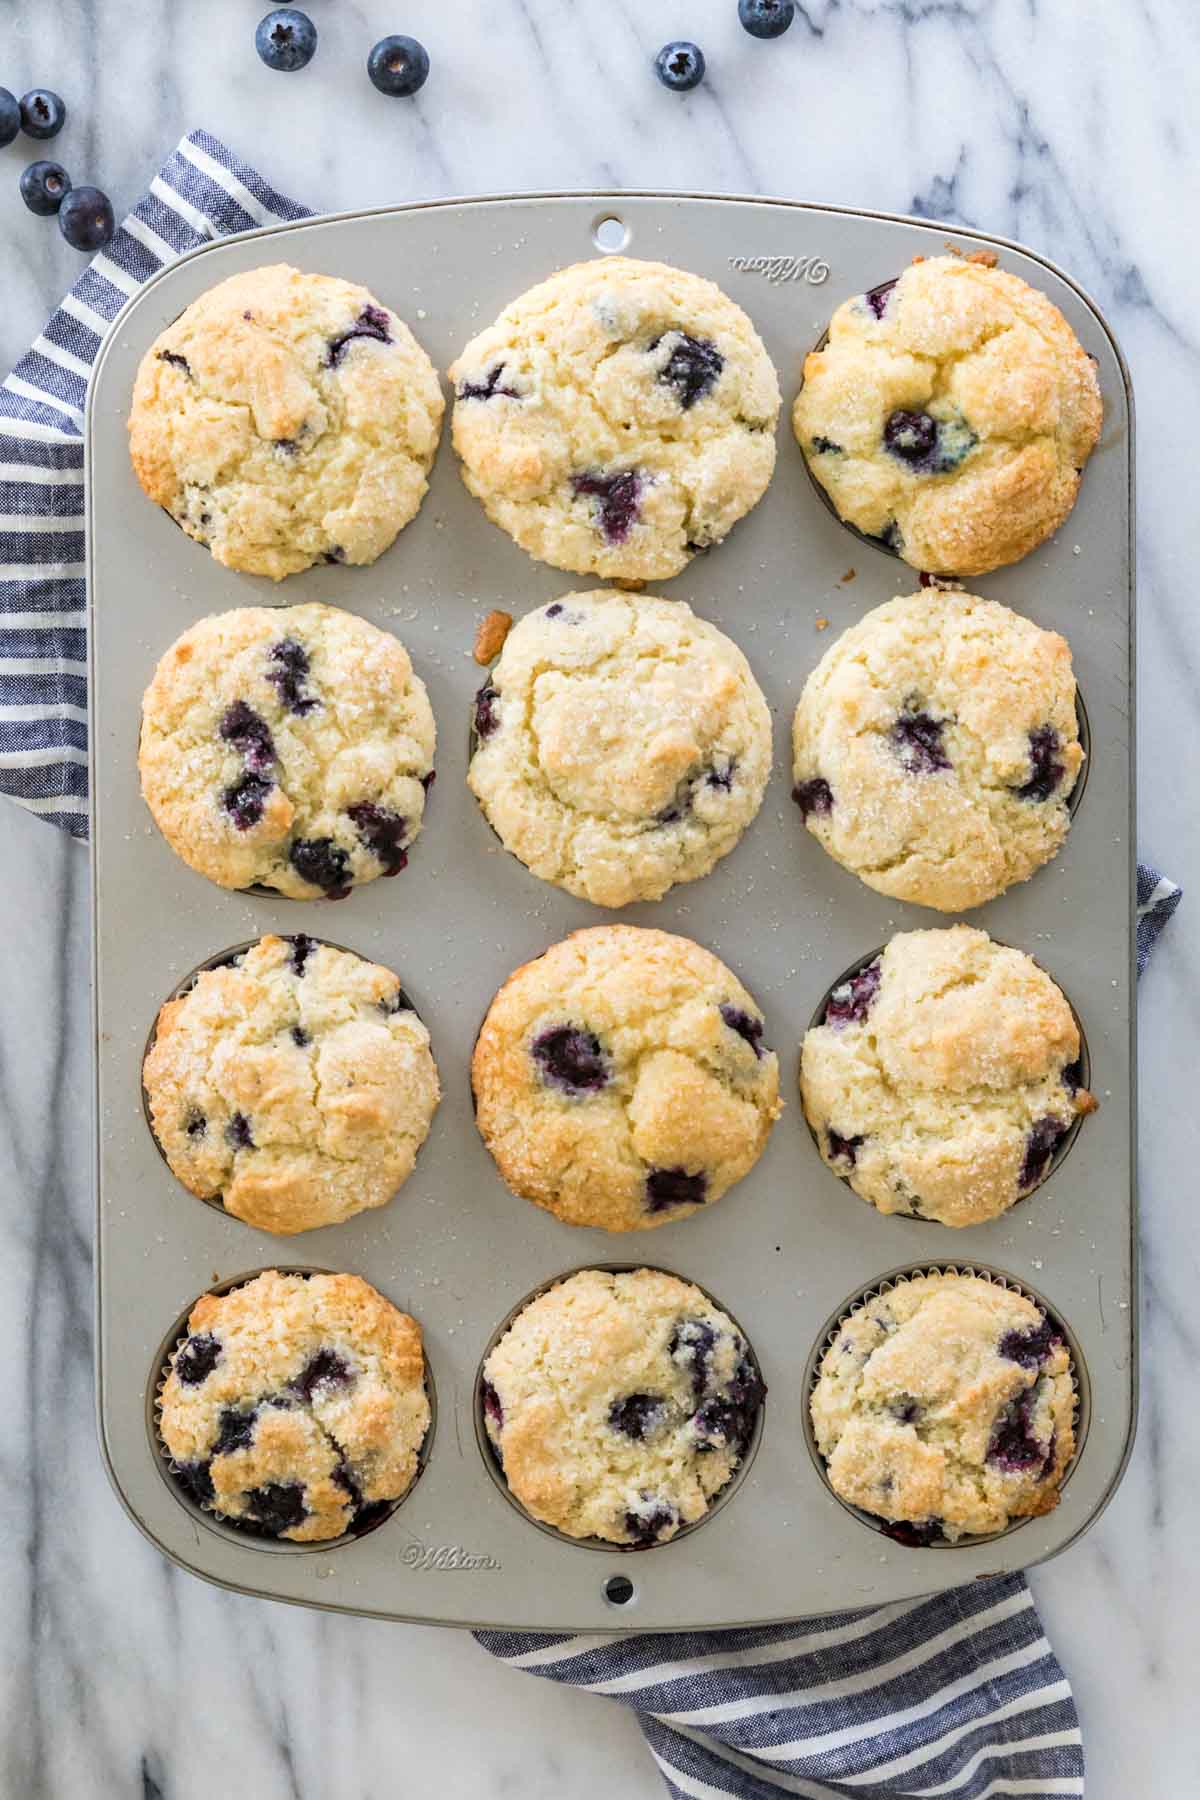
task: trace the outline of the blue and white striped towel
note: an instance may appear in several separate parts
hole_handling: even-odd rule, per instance
[[[777,1800],[780,1795],[886,1800],[919,1795],[974,1800],[1083,1794],[1083,1754],[1071,1689],[1046,1639],[1023,1576],[985,1581],[926,1600],[765,1628],[613,1637],[482,1632],[478,1642],[514,1667],[616,1699],[634,1708],[650,1749],[676,1800]],[[186,137],[106,250],[97,257],[0,391],[0,790],[80,838],[87,834],[87,744],[82,426],[87,380],[105,331],[127,298],[163,264],[205,240],[307,214],[204,131]],[[1151,869],[1138,868],[1138,971],[1181,896],[1177,887]]]

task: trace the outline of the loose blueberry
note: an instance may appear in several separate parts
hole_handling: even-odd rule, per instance
[[[319,1389],[329,1391],[350,1385],[355,1378],[351,1367],[339,1353],[329,1348],[323,1348],[314,1354],[301,1372],[288,1386],[310,1403]]]
[[[243,757],[249,769],[258,774],[265,774],[275,762],[275,749],[271,732],[265,720],[243,700],[238,700],[228,707],[222,717],[218,728],[220,737],[231,744]]]
[[[489,1381],[484,1380],[481,1386],[482,1400],[485,1416],[492,1421],[497,1430],[502,1429],[504,1421],[504,1414],[503,1407],[495,1387]]]
[[[184,1488],[201,1504],[211,1504],[216,1497],[208,1461],[198,1461],[178,1466],[177,1475]]]
[[[212,1447],[212,1456],[227,1454],[235,1450],[247,1448],[251,1445],[258,1416],[257,1409],[243,1411],[227,1406],[220,1412],[217,1438]]]
[[[668,1353],[672,1360],[689,1369],[694,1394],[698,1400],[702,1397],[709,1383],[712,1353],[716,1342],[716,1330],[706,1320],[685,1316],[676,1324],[668,1344]]]
[[[234,1112],[226,1128],[226,1139],[233,1149],[246,1149],[255,1147],[249,1122],[245,1115],[240,1112]]]
[[[666,363],[657,372],[656,381],[673,388],[682,410],[687,410],[712,390],[724,367],[724,358],[711,341],[698,339],[680,331],[667,334],[675,339]],[[650,352],[655,351],[663,340],[659,338],[650,345]]]
[[[665,1402],[662,1396],[645,1393],[635,1393],[612,1403],[608,1416],[609,1428],[641,1442],[659,1426],[665,1414]]]
[[[660,1533],[674,1527],[677,1521],[677,1515],[674,1509],[665,1503],[654,1503],[642,1512],[626,1511],[624,1518],[625,1529],[638,1547],[648,1547],[658,1542]]]
[[[500,384],[505,366],[503,362],[498,362],[489,369],[481,382],[464,381],[457,391],[457,399],[462,400],[488,400],[498,397],[507,397],[517,399],[521,397],[515,389]]]
[[[792,797],[801,810],[802,817],[806,819],[811,815],[828,815],[833,809],[833,796],[829,783],[823,778],[815,777],[794,787]]]
[[[203,1382],[222,1358],[222,1347],[218,1339],[210,1333],[200,1333],[190,1336],[180,1348],[175,1358],[174,1367],[177,1378],[182,1385],[197,1386]]]
[[[1045,725],[1029,733],[1031,777],[1028,781],[1014,790],[1017,798],[1026,801],[1047,801],[1059,786],[1065,774],[1065,765],[1056,757],[1060,747],[1060,739],[1053,727]]]
[[[1067,1127],[1052,1117],[1046,1117],[1035,1122],[1027,1136],[1025,1152],[1019,1178],[1019,1188],[1023,1193],[1038,1184],[1046,1172],[1054,1152],[1066,1133]]]
[[[401,34],[385,36],[375,44],[368,57],[367,69],[370,80],[380,92],[391,97],[406,97],[416,94],[424,84],[429,74],[429,57],[423,45],[413,37]]]
[[[887,310],[891,295],[897,284],[899,278],[897,277],[876,286],[866,293],[864,297],[869,308],[877,320],[882,320]]]
[[[255,46],[260,58],[269,68],[281,72],[295,72],[307,66],[317,49],[318,35],[316,27],[307,15],[295,8],[286,7],[273,10],[260,21],[255,33]]]
[[[294,1025],[290,1031],[291,1038],[296,1047],[305,1048],[311,1045],[312,1041],[311,1035],[306,1029],[299,1025]]]
[[[303,977],[308,959],[318,947],[315,940],[306,934],[297,934],[290,940],[291,946],[289,961],[293,973],[298,977]]]
[[[177,368],[183,373],[190,378],[191,374],[191,369],[186,357],[168,350],[158,351],[156,360]]]
[[[773,39],[785,33],[793,22],[795,10],[794,0],[739,0],[738,11],[740,22],[746,31],[757,38],[767,40]]]
[[[881,980],[881,962],[878,958],[849,979],[836,987],[831,994],[825,1010],[824,1023],[836,1027],[851,1023],[864,1023],[877,993]]]
[[[946,721],[935,719],[914,706],[899,716],[888,736],[904,769],[911,774],[927,774],[947,770],[952,766],[944,749],[942,739]]]
[[[364,801],[349,807],[347,812],[356,829],[361,840],[383,865],[385,876],[394,876],[404,869],[408,860],[404,842],[407,832],[407,820],[395,812]]]
[[[56,214],[71,185],[70,179],[65,169],[55,162],[42,160],[29,164],[20,177],[20,192],[26,207],[36,215],[46,217]]]
[[[318,699],[303,692],[310,672],[310,659],[304,646],[295,638],[286,638],[273,644],[268,652],[267,680],[276,688],[281,704],[292,714],[304,716],[320,705]]]
[[[289,850],[289,861],[302,880],[323,890],[327,898],[338,899],[346,897],[350,891],[348,852],[329,837],[317,839],[294,841]]]
[[[823,455],[827,454],[836,455],[844,454],[843,447],[825,436],[817,435],[811,441],[810,447],[813,454]]]
[[[1037,1392],[1034,1386],[1026,1390],[1000,1413],[994,1426],[987,1452],[987,1460],[1007,1471],[1022,1473],[1045,1468],[1049,1458],[1050,1447],[1036,1436],[1032,1428],[1033,1416],[1036,1408]]]
[[[1014,1329],[1004,1334],[998,1345],[998,1355],[1027,1369],[1037,1368],[1048,1358],[1052,1350],[1062,1343],[1062,1333],[1057,1324],[1044,1315],[1039,1324],[1024,1331]]]
[[[207,1120],[205,1115],[197,1109],[193,1108],[189,1113],[184,1128],[189,1138],[203,1137],[207,1130]]]
[[[940,1521],[932,1520],[918,1523],[903,1521],[887,1522],[882,1528],[882,1534],[897,1543],[907,1547],[926,1547],[941,1542],[944,1536]]]
[[[579,1094],[602,1089],[610,1080],[610,1069],[597,1036],[581,1027],[566,1025],[545,1030],[531,1042],[530,1052],[544,1082],[568,1093]]]
[[[707,1188],[707,1178],[704,1172],[690,1173],[680,1167],[666,1169],[653,1169],[648,1176],[646,1186],[646,1205],[650,1212],[659,1212],[679,1206],[704,1204]]]
[[[63,199],[58,212],[59,229],[66,242],[75,249],[86,252],[96,252],[110,243],[115,232],[115,219],[111,203],[106,195],[94,186],[86,185],[72,188]]]
[[[598,502],[595,511],[596,521],[606,541],[611,544],[624,544],[638,516],[643,479],[635,469],[606,474],[580,474],[570,478],[573,494],[594,498]]]
[[[34,89],[23,95],[19,104],[21,127],[28,137],[40,140],[52,139],[60,132],[66,120],[67,110],[65,103],[57,93],[47,89]]]
[[[21,112],[20,105],[15,96],[8,89],[0,87],[0,148],[5,147],[15,139],[21,127]]]
[[[761,1059],[763,1052],[762,1042],[764,1030],[764,1021],[754,1017],[744,1010],[729,1003],[721,1003],[719,1007],[720,1014],[727,1027],[743,1039],[752,1049],[756,1059]]]
[[[476,736],[481,740],[490,737],[498,727],[497,704],[499,697],[498,691],[489,682],[477,692],[474,705],[474,719]]]
[[[389,317],[381,308],[368,303],[350,329],[331,341],[326,358],[327,367],[337,367],[350,344],[359,339],[366,339],[384,344],[392,343]],[[333,561],[344,561],[344,553],[336,548],[328,553]]]
[[[246,773],[235,783],[224,790],[221,799],[222,806],[232,819],[236,828],[243,831],[250,829],[262,819],[266,799],[275,784],[271,781],[252,773]]]
[[[695,43],[680,40],[667,43],[658,53],[654,62],[655,72],[659,81],[670,90],[680,92],[692,90],[704,79],[706,68],[705,55]]]
[[[299,1525],[306,1516],[302,1486],[295,1484],[281,1484],[269,1483],[260,1488],[248,1491],[245,1496],[248,1511],[252,1520],[276,1536]]]
[[[827,1151],[829,1159],[836,1162],[843,1161],[852,1167],[856,1164],[857,1152],[865,1140],[863,1135],[844,1137],[831,1128],[826,1132],[827,1142]]]

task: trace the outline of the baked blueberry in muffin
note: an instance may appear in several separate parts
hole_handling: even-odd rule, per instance
[[[482,1387],[484,1427],[509,1490],[529,1514],[574,1538],[594,1538],[641,1549],[667,1540],[704,1517],[747,1453],[766,1391],[752,1352],[738,1328],[701,1290],[665,1272],[645,1268],[623,1273],[588,1268],[560,1282],[524,1307],[485,1360]]]
[[[844,303],[833,316],[825,342],[805,360],[804,381],[793,410],[794,431],[812,474],[842,520],[891,549],[913,567],[934,574],[972,576],[1017,561],[1058,529],[1075,503],[1082,471],[1100,435],[1102,403],[1095,367],[1058,308],[1025,281],[983,259],[945,256],[914,261],[900,276]]]

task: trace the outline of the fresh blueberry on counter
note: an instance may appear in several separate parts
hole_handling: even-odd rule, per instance
[[[424,84],[429,74],[429,57],[423,45],[411,36],[397,34],[385,37],[375,44],[368,57],[367,68],[369,78],[378,91],[393,98],[413,96]]]
[[[108,197],[96,187],[86,185],[70,189],[60,205],[58,216],[60,229],[65,240],[74,248],[84,251],[97,251],[105,247],[112,239],[115,229],[114,213]]]
[[[60,132],[66,120],[67,110],[65,103],[59,95],[48,89],[34,89],[23,95],[19,103],[21,126],[27,136],[41,140],[52,138]]]
[[[21,123],[20,105],[14,95],[5,88],[0,88],[0,147],[5,147],[15,139],[20,129]]]
[[[72,185],[65,169],[55,162],[42,160],[28,165],[20,177],[20,192],[27,208],[39,216],[48,217],[58,212],[64,197]]]
[[[255,44],[258,55],[269,68],[282,72],[295,72],[307,66],[317,49],[318,35],[316,27],[307,15],[295,8],[286,7],[273,10],[262,19],[256,29]]]
[[[662,84],[673,91],[688,91],[698,86],[704,77],[706,69],[705,57],[698,45],[688,41],[672,41],[664,46],[656,56],[654,66],[657,77]]]
[[[739,20],[746,31],[757,38],[767,40],[776,38],[786,32],[793,22],[795,10],[794,0],[739,0],[738,8]]]

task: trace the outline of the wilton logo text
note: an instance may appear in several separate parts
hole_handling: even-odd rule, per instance
[[[733,256],[728,259],[731,267],[739,273],[763,274],[773,284],[790,281],[802,281],[811,285],[820,285],[828,279],[831,269],[826,259],[816,256],[778,255],[774,256]]]

